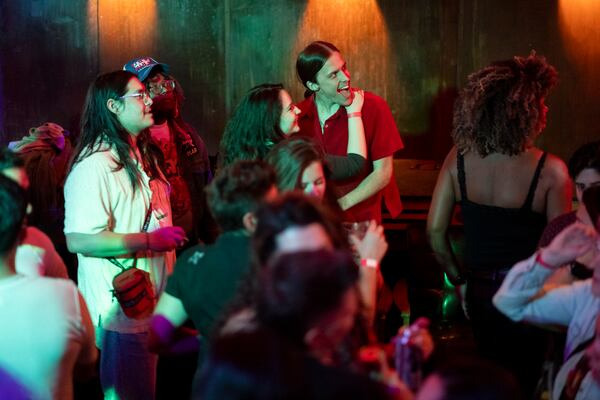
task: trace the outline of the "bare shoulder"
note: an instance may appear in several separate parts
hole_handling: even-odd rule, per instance
[[[442,165],[440,170],[440,174],[443,173],[448,173],[452,176],[457,176],[457,163],[458,151],[456,147],[457,146],[453,146],[447,155]]]
[[[548,154],[543,170],[544,178],[556,183],[562,183],[569,182],[569,176],[568,169],[565,163],[562,159],[555,155],[548,153]]]

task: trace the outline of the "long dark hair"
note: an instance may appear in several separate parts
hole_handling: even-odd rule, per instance
[[[129,142],[129,134],[121,124],[114,113],[108,109],[107,104],[108,99],[117,100],[126,93],[127,86],[131,79],[138,78],[131,72],[119,70],[100,75],[90,86],[88,90],[81,118],[81,129],[79,139],[74,151],[73,157],[68,169],[70,171],[76,163],[97,152],[104,151],[108,148],[113,148],[117,154],[115,172],[125,168],[133,189],[137,189],[140,182],[139,171],[130,155],[133,150]],[[152,146],[148,130],[144,130],[136,138],[139,151],[146,171],[151,178],[157,178],[161,177],[156,161],[156,149]]]
[[[304,96],[308,97],[314,93],[308,88],[307,83],[308,81],[316,83],[316,76],[323,66],[333,53],[340,52],[333,44],[323,41],[316,41],[309,44],[298,56],[296,63],[296,71],[299,79],[307,90],[305,91]]]
[[[494,63],[470,75],[467,83],[454,106],[454,129],[452,135],[454,142],[461,153],[475,151],[481,158],[493,153],[512,155],[521,154],[535,137],[541,114],[541,102],[557,82],[557,70],[544,59],[533,54],[527,57],[515,57],[511,59]]]
[[[226,126],[220,145],[223,156],[223,164],[227,165],[239,160],[262,160],[266,155],[273,145],[284,139],[285,136],[279,127],[282,110],[280,94],[283,89],[282,84],[262,84],[252,88],[240,102]]]

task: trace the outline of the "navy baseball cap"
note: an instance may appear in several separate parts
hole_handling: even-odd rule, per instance
[[[140,57],[132,60],[127,63],[123,66],[123,70],[125,70],[133,73],[137,76],[140,81],[144,81],[155,67],[160,67],[167,74],[169,70],[169,65],[161,63],[150,57]]]

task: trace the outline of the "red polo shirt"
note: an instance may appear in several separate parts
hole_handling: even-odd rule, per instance
[[[338,198],[355,189],[363,179],[373,171],[372,162],[392,155],[397,151],[403,148],[403,143],[390,110],[385,100],[369,92],[365,92],[364,104],[362,110],[362,116],[366,139],[368,168],[360,174],[351,179],[335,182]],[[323,146],[325,153],[335,155],[346,155],[348,140],[348,121],[345,107],[340,107],[338,111],[325,122],[323,134],[321,130],[313,95],[297,105],[301,111],[299,117],[300,135],[312,137]],[[345,213],[345,219],[349,221],[361,221],[373,219],[381,223],[381,198],[385,196],[386,205],[392,216],[396,216],[401,210],[401,204],[395,180],[393,176],[389,185],[376,194],[349,209]]]

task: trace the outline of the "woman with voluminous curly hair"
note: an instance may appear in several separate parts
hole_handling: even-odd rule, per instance
[[[544,349],[537,333],[511,322],[494,308],[491,300],[511,265],[533,253],[547,221],[570,210],[572,195],[566,166],[560,159],[534,146],[534,141],[545,127],[547,108],[544,100],[557,81],[557,71],[542,58],[533,54],[494,63],[470,75],[455,105],[453,139],[455,145],[447,156],[439,173],[428,218],[427,231],[432,248],[437,259],[444,268],[450,280],[463,296],[463,307],[471,320],[476,341],[482,355],[495,361],[515,372],[527,395],[533,390],[539,374]],[[461,269],[451,248],[447,233],[455,203],[460,203],[464,226],[465,245]]]

